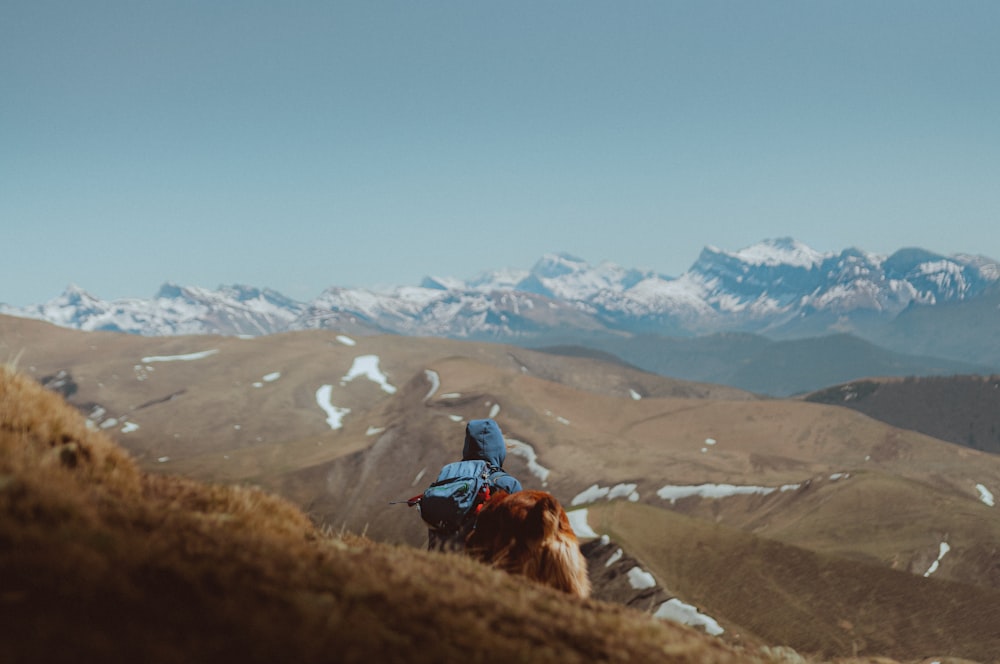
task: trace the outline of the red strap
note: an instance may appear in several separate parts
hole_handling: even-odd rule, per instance
[[[474,512],[477,516],[483,508],[490,498],[490,489],[489,485],[484,485],[480,492],[481,499],[475,507]]]

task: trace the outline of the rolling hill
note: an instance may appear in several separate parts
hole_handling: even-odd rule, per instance
[[[965,376],[909,377],[904,379],[876,378],[848,382],[808,394],[803,397],[807,401],[847,407],[897,427],[915,430],[946,441],[1000,455],[1000,376]]]
[[[965,374],[990,374],[992,365],[897,353],[850,334],[828,334],[823,336],[781,340],[745,333],[725,333],[692,338],[668,337],[650,334],[631,337],[592,336],[578,339],[563,338],[561,344],[536,346],[538,350],[560,354],[598,357],[608,355],[641,369],[682,379],[727,385],[759,394],[784,397],[810,392],[827,386],[871,376],[923,376]]]
[[[967,629],[997,618],[999,522],[987,497],[1000,492],[1000,458],[895,427],[847,409],[797,400],[765,399],[731,388],[675,380],[597,359],[551,355],[504,345],[393,336],[351,338],[333,331],[311,331],[249,339],[222,337],[147,338],[111,333],[82,333],[22,319],[1,318],[3,348],[24,372],[44,380],[129,450],[143,469],[211,481],[255,485],[287,497],[323,526],[406,548],[423,548],[425,532],[414,512],[389,502],[419,493],[442,464],[457,457],[466,420],[491,415],[502,425],[510,450],[506,467],[528,487],[552,491],[592,533],[592,570],[604,564],[615,544],[634,565],[597,584],[597,596],[659,612],[666,597],[703,611],[722,627],[722,640],[738,645],[788,646],[819,657],[883,655],[907,660],[940,654],[989,662],[997,644],[992,632]],[[711,550],[711,560],[739,561],[747,571],[730,582],[736,590],[701,591],[726,565],[675,567],[699,540]],[[930,612],[906,608],[921,592],[954,609],[934,619]],[[754,596],[777,598],[805,615],[790,622],[788,610],[753,610]],[[859,584],[830,582],[838,575],[863,579],[868,586],[889,589],[862,599]],[[776,554],[791,577],[760,574]],[[654,586],[623,586],[623,580],[645,572],[655,579]],[[707,540],[705,528],[727,533]]]

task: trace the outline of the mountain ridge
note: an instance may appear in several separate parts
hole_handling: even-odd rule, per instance
[[[428,275],[419,286],[398,286],[386,291],[331,286],[308,302],[297,301],[271,289],[244,285],[221,286],[214,290],[166,282],[152,298],[124,298],[105,302],[72,283],[63,294],[46,303],[23,307],[0,306],[1,313],[36,318],[83,330],[113,330],[154,336],[179,333],[264,334],[310,327],[307,309],[350,313],[388,332],[419,334],[429,330],[457,338],[484,332],[517,337],[518,327],[481,321],[483,325],[438,329],[434,312],[459,298],[470,301],[469,319],[487,310],[487,302],[500,317],[521,307],[537,307],[543,297],[549,307],[567,306],[597,319],[606,329],[631,332],[648,319],[670,318],[685,322],[688,334],[710,331],[763,331],[787,325],[790,318],[821,312],[842,314],[868,310],[896,315],[912,304],[929,305],[973,298],[1000,279],[997,260],[962,253],[948,257],[919,248],[904,248],[886,257],[853,248],[823,254],[792,238],[778,238],[732,252],[708,246],[687,271],[676,278],[606,262],[594,266],[568,253],[547,253],[529,270],[498,269],[465,280]],[[495,293],[508,293],[508,300],[498,302]]]
[[[235,284],[214,289],[165,283],[152,299],[124,298],[105,302],[74,285],[48,303],[18,308],[0,304],[0,313],[39,319],[74,329],[116,331],[153,337],[186,334],[257,336],[305,329],[335,329],[358,335],[393,334],[511,342],[520,345],[539,345],[554,336],[625,338],[648,334],[685,338],[724,333],[753,333],[773,339],[795,339],[849,333],[894,352],[944,358],[1000,370],[1000,355],[992,329],[1000,329],[1000,311],[988,306],[1000,291],[1000,265],[992,258],[967,254],[943,255],[919,248],[903,248],[888,256],[851,248],[838,252],[820,252],[790,237],[763,241],[735,252],[706,246],[689,270],[676,277],[604,262],[595,266],[567,253],[546,253],[530,270],[498,269],[467,279],[428,276],[417,286],[399,286],[383,291],[332,286],[305,303],[270,289]],[[951,343],[941,329],[963,329],[962,343]]]

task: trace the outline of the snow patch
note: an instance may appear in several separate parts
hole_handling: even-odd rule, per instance
[[[344,335],[337,335],[336,340],[342,344],[348,346],[355,346],[357,342],[353,339]]]
[[[495,418],[499,413],[501,408],[499,404],[493,404],[489,413],[488,417],[491,419]]]
[[[385,431],[385,427],[369,426],[366,431],[366,436],[371,436],[379,434]]]
[[[416,486],[421,479],[425,474],[428,468],[425,467],[419,471],[412,482],[410,486]]]
[[[343,417],[350,413],[350,409],[346,408],[340,408],[331,404],[331,400],[333,385],[323,385],[316,391],[316,399],[317,403],[327,414],[327,422],[333,430],[342,429]]]
[[[396,387],[389,384],[386,376],[381,371],[379,367],[379,357],[376,355],[363,355],[355,358],[351,368],[348,372],[341,380],[340,384],[344,385],[358,377],[365,377],[379,385],[383,391],[392,394],[396,392]]]
[[[571,504],[576,505],[591,503],[603,498],[610,500],[617,498],[626,498],[632,502],[637,502],[640,497],[636,491],[637,485],[634,483],[626,484],[622,483],[611,487],[601,487],[596,483],[576,496],[572,499]]]
[[[139,429],[139,425],[133,422],[125,422],[121,430],[122,433],[130,433],[135,431]]]
[[[980,500],[985,504],[992,507],[995,506],[994,495],[982,484],[976,484],[976,488],[980,494]]]
[[[941,542],[939,546],[939,554],[937,558],[922,576],[927,577],[936,572],[942,559],[950,550],[950,546],[945,542]]]
[[[623,555],[623,550],[619,547],[608,559],[605,563],[605,567],[610,567],[621,559]]]
[[[797,490],[802,484],[787,484],[777,488],[746,485],[716,484],[676,486],[667,485],[657,491],[657,495],[664,500],[670,500],[671,504],[675,504],[677,500],[694,496],[705,498],[722,498],[740,495],[768,495],[776,491],[784,492]]]
[[[273,372],[267,374],[262,377],[260,381],[256,381],[252,383],[252,386],[256,388],[262,388],[265,382],[273,382],[277,380],[281,377],[281,372]]]
[[[597,533],[593,531],[589,524],[587,519],[588,515],[588,511],[585,507],[584,509],[574,510],[567,513],[571,527],[576,536],[582,538],[594,538],[598,537]]]
[[[649,573],[636,566],[630,569],[626,575],[632,588],[638,590],[653,588],[656,586],[655,578]]]
[[[628,484],[618,484],[611,488],[607,497],[609,501],[616,498],[626,498],[632,502],[637,502],[639,498],[638,494],[636,492],[637,484],[633,483]]]
[[[141,358],[141,361],[146,364],[157,362],[184,361],[189,361],[201,359],[211,356],[219,352],[217,348],[210,350],[186,354],[166,356],[149,356]]]
[[[551,470],[539,464],[537,454],[531,445],[515,439],[507,438],[506,443],[508,453],[524,458],[527,464],[528,470],[540,480],[543,486],[547,486],[547,479]]]
[[[429,400],[437,391],[440,387],[440,375],[435,371],[427,369],[425,371],[425,375],[431,385],[430,389],[423,399],[423,401]]]
[[[596,483],[573,498],[571,502],[572,506],[593,502],[594,502],[606,496],[610,490],[608,487],[600,487]]]
[[[661,604],[653,615],[657,618],[669,620],[690,626],[701,627],[709,634],[715,636],[721,635],[725,630],[713,618],[701,613],[694,607],[684,603],[675,597]]]
[[[640,400],[642,399],[642,395],[635,390],[630,388],[629,393],[630,395],[633,400]]]

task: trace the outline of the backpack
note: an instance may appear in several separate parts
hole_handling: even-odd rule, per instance
[[[441,469],[435,482],[430,485],[419,498],[420,514],[430,529],[446,533],[458,531],[466,522],[470,515],[474,517],[489,498],[494,476],[505,471],[491,467],[485,460],[465,460],[447,464]]]

